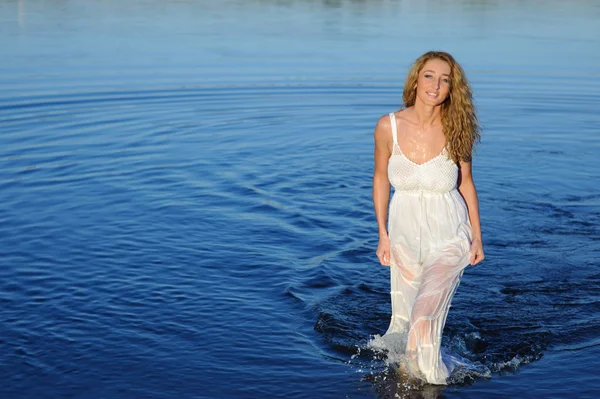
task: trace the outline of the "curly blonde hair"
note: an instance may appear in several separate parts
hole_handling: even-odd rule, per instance
[[[471,162],[474,145],[481,140],[480,127],[472,97],[472,91],[462,68],[449,53],[438,51],[429,51],[418,58],[411,67],[407,75],[403,93],[403,108],[414,106],[416,98],[416,88],[419,74],[426,62],[432,59],[439,59],[446,62],[450,67],[450,89],[448,97],[441,106],[441,113],[443,130],[447,143],[447,149],[453,161],[457,163],[461,161]]]

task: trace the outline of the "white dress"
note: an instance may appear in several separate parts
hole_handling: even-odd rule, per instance
[[[398,144],[395,114],[390,114],[394,146],[388,165],[388,177],[395,190],[390,203],[388,222],[391,258],[391,297],[392,313],[391,322],[385,335],[403,332],[406,340],[405,355],[409,372],[432,384],[445,384],[454,366],[452,358],[441,354],[441,338],[450,304],[465,267],[469,265],[470,249],[472,233],[466,203],[457,189],[458,167],[448,156],[445,147],[438,156],[422,164],[418,164],[405,157]]]

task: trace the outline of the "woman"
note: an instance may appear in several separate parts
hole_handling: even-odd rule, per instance
[[[450,54],[443,52],[428,52],[417,59],[407,75],[403,95],[404,105],[401,110],[380,118],[375,129],[375,168],[373,182],[373,199],[380,237],[376,253],[382,265],[391,266],[391,287],[392,317],[386,336],[396,333],[406,334],[406,372],[433,384],[445,384],[453,368],[452,360],[442,356],[440,348],[442,332],[451,301],[465,267],[470,264],[474,265],[484,260],[477,195],[471,172],[471,161],[474,144],[480,139],[479,127],[472,99],[472,93],[462,69]],[[391,182],[395,189],[392,199],[388,206]]]

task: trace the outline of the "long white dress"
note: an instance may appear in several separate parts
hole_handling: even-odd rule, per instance
[[[415,163],[406,157],[398,144],[395,114],[390,114],[394,146],[388,166],[388,174],[394,193],[390,203],[388,224],[391,255],[391,295],[392,315],[390,325],[385,335],[402,332],[406,338],[405,356],[407,360],[408,371],[432,384],[445,384],[455,364],[452,358],[441,353],[441,338],[450,304],[464,270],[469,264],[470,249],[472,234],[466,203],[457,189],[458,167],[449,157],[446,148],[437,156],[422,164]]]

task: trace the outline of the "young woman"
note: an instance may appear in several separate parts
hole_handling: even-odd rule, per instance
[[[406,355],[407,363],[400,366],[414,376],[433,384],[445,384],[453,368],[452,360],[443,357],[440,349],[442,333],[451,301],[466,265],[476,265],[484,259],[477,194],[471,172],[472,149],[480,137],[479,126],[472,100],[472,94],[463,70],[449,53],[432,51],[424,54],[415,61],[406,78],[402,110],[380,117],[375,130],[375,168],[373,182],[373,199],[380,237],[376,253],[382,265],[391,266],[391,285],[392,319],[386,335],[397,333],[407,334]],[[394,194],[388,208],[390,184],[394,186]]]

